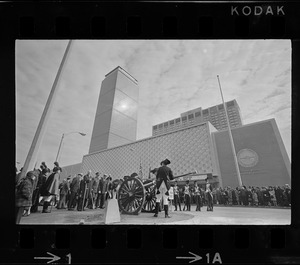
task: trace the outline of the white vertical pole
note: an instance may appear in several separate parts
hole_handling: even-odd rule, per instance
[[[230,126],[229,121],[228,113],[227,112],[227,108],[224,101],[223,95],[219,78],[218,74],[217,77],[221,94],[223,104],[225,112],[227,123],[229,136],[231,145],[234,158],[235,165],[236,169],[239,186],[242,186],[242,181],[238,164],[237,157],[235,149],[234,143]]]
[[[43,112],[39,123],[33,140],[29,151],[21,174],[21,178],[24,177],[28,170],[32,168],[33,167],[33,163],[36,161],[36,157],[46,128],[48,119],[51,113],[52,105],[53,107],[53,102],[57,93],[56,89],[58,84],[61,73],[69,51],[71,46],[72,40],[70,40],[66,48],[63,58],[59,67],[58,71],[48,98]]]

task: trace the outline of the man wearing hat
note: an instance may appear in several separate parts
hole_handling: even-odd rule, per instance
[[[106,174],[105,173],[101,179],[100,179],[99,183],[98,192],[100,195],[100,208],[102,209],[106,208],[104,206],[105,204],[106,194],[108,190],[108,175]]]
[[[80,182],[83,176],[83,174],[82,173],[78,173],[77,176],[74,177],[70,184],[70,196],[68,204],[68,210],[74,210],[74,207],[75,209],[77,203],[76,200],[76,196],[78,192],[80,186]]]
[[[60,198],[57,207],[57,209],[67,209],[66,204],[66,198],[70,188],[69,183],[69,179],[72,177],[68,176],[66,180],[65,178],[59,186],[60,192]]]
[[[163,201],[164,208],[165,214],[165,218],[171,218],[168,214],[168,198],[169,194],[168,191],[170,188],[169,181],[174,179],[174,177],[171,169],[167,166],[171,163],[170,160],[166,159],[165,160],[161,162],[161,167],[158,168],[156,175],[156,187],[157,191],[156,196],[156,202],[155,213],[154,217],[158,217],[159,206],[162,199]]]
[[[87,200],[88,196],[88,190],[91,177],[91,170],[88,170],[87,174],[83,176],[83,178],[80,182],[79,192],[78,193],[79,197],[77,210],[79,211],[83,211],[86,205]]]

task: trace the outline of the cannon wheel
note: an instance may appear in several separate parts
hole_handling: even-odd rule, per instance
[[[130,177],[125,180],[124,181],[121,185],[118,192],[118,199],[119,209],[120,209],[122,213],[129,214],[139,214],[141,211],[144,204],[145,198],[145,189],[141,180],[137,178],[133,177]]]
[[[142,208],[142,212],[146,212],[153,213],[155,210],[156,203],[155,188],[155,184],[152,185],[145,188],[145,200],[144,204]],[[153,181],[150,180],[147,180],[143,183],[146,184]]]

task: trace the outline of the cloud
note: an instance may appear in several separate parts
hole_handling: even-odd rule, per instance
[[[137,136],[139,140],[152,135],[152,125],[178,117],[182,112],[199,107],[205,108],[222,103],[216,75],[219,75],[225,100],[237,99],[245,123],[261,120],[274,114],[279,128],[285,128],[285,145],[290,143],[287,131],[291,126],[282,113],[290,108],[291,78],[291,48],[290,41],[270,40],[245,41],[167,40],[129,40],[123,41],[105,40],[101,41],[95,40],[91,41],[75,40],[73,44],[60,81],[45,135],[39,151],[39,160],[54,161],[62,133],[73,131],[81,131],[87,133],[86,138],[76,134],[68,136],[61,153],[62,165],[78,163],[88,151],[101,84],[106,74],[119,65],[139,81],[139,106]],[[17,41],[16,58],[16,83],[17,155],[17,161],[24,162],[66,47],[68,41]]]

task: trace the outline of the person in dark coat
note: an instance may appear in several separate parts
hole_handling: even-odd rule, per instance
[[[100,201],[100,208],[103,209],[105,208],[106,195],[108,190],[108,178],[107,174],[104,174],[102,179],[99,182]]]
[[[30,208],[32,204],[32,200],[33,186],[34,182],[38,175],[37,171],[31,171],[27,173],[25,178],[21,180],[16,190],[16,224],[20,223],[21,216],[28,216],[30,213],[27,211],[24,212],[25,207]]]
[[[78,193],[78,203],[77,210],[80,211],[84,211],[85,205],[87,201],[88,190],[88,186],[90,182],[90,176],[91,172],[90,169],[86,175],[85,174],[82,180],[80,181],[80,185]]]
[[[168,191],[170,187],[169,181],[174,179],[174,177],[171,169],[167,166],[171,163],[170,160],[166,159],[165,160],[161,162],[161,167],[158,168],[156,176],[156,187],[157,191],[156,196],[156,202],[155,213],[154,217],[158,217],[159,206],[161,201],[162,199],[163,201],[165,214],[165,218],[171,218],[168,214],[168,198],[169,194]]]
[[[53,172],[54,173],[50,174],[45,183],[40,189],[40,193],[44,198],[43,213],[50,213],[51,211],[47,209],[50,205],[52,199],[59,195],[59,186],[60,172],[63,170],[59,167],[54,167]]]
[[[50,170],[43,161],[40,167],[40,173],[37,179],[36,185],[35,189],[33,193],[33,204],[31,208],[31,212],[37,212],[40,201],[40,190],[41,188],[45,183],[47,179],[48,174],[50,173]]]
[[[74,210],[74,207],[75,209],[77,203],[76,201],[76,197],[78,193],[80,186],[80,182],[83,176],[83,174],[82,173],[78,173],[72,180],[70,184],[70,196],[68,204],[68,210]]]
[[[67,177],[69,178],[63,180],[63,181],[60,185],[60,197],[59,202],[57,208],[58,209],[67,209],[66,204],[66,197],[68,193],[70,188],[69,184],[68,180],[69,182],[70,177]]]

